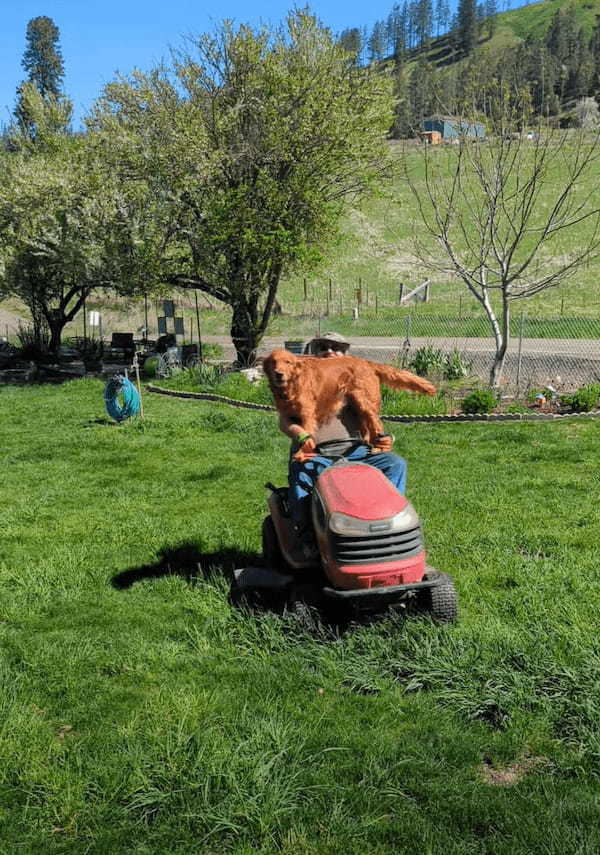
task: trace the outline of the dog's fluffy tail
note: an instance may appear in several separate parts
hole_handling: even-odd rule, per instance
[[[372,363],[377,375],[382,383],[394,389],[402,389],[429,395],[436,395],[436,389],[430,382],[406,370],[401,369],[397,369],[391,366],[377,363]]]

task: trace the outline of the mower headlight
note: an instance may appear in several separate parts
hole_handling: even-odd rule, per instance
[[[367,535],[372,536],[380,534],[411,530],[419,525],[419,519],[411,504],[407,504],[403,510],[392,517],[378,520],[364,520],[352,517],[336,511],[330,516],[329,526],[332,531],[341,535],[354,536]]]
[[[416,528],[419,524],[419,519],[412,505],[409,502],[404,509],[393,517],[391,519],[391,531],[406,531]]]
[[[331,516],[329,522],[329,526],[331,530],[338,534],[345,535],[361,535],[370,533],[369,526],[371,522],[351,517],[339,512],[334,512]]]

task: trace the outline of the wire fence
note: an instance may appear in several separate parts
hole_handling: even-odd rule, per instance
[[[352,343],[352,352],[357,356],[419,368],[439,369],[457,377],[462,374],[489,383],[496,350],[489,319],[482,315],[463,316],[400,311],[389,315],[376,315],[359,311],[351,318],[330,313],[287,319],[287,329],[299,328],[293,321],[305,319],[305,338],[332,329],[347,336]],[[518,394],[534,387],[549,386],[566,391],[600,380],[600,317],[532,317],[522,313],[512,318],[508,346],[504,364],[502,385]]]
[[[363,284],[353,293],[338,294],[333,285],[323,288],[318,299],[313,299],[314,289],[304,295],[302,287],[297,300],[285,300],[281,311],[273,315],[268,332],[259,349],[259,356],[288,339],[306,340],[331,329],[346,336],[352,343],[352,352],[357,356],[450,374],[452,379],[462,373],[482,384],[489,382],[495,354],[495,346],[489,321],[471,300],[454,301],[448,305],[449,311],[435,311],[431,303],[425,304],[427,290],[425,281],[417,287],[424,302],[401,304],[399,290],[397,303],[380,301],[377,292]],[[532,309],[513,314],[502,384],[511,393],[522,394],[534,387],[552,386],[559,391],[571,391],[587,383],[600,382],[600,310],[599,306],[585,306],[581,317],[556,314],[535,315]],[[229,334],[230,314],[227,307],[201,306],[201,317],[181,299],[177,311],[185,317],[183,343],[197,341],[201,326],[203,341],[220,343],[227,359],[235,355]],[[109,337],[114,330],[146,330],[149,339],[159,334],[157,319],[162,309],[160,305],[146,307],[129,303],[111,318],[105,310],[104,335]],[[6,325],[6,336],[15,339],[15,331]],[[68,331],[69,335],[82,334],[75,328]]]

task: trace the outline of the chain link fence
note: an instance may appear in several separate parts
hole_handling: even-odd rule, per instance
[[[436,295],[434,303],[426,302],[428,295],[427,282],[398,287],[398,293],[382,294],[363,282],[356,289],[338,287],[332,282],[319,286],[299,287],[292,298],[290,292],[272,317],[268,332],[259,349],[260,356],[287,340],[307,340],[327,330],[334,330],[348,337],[354,354],[379,361],[420,368],[431,367],[437,374],[450,373],[452,378],[462,375],[484,384],[489,382],[495,351],[490,323],[473,299],[455,294],[446,305]],[[531,304],[512,316],[509,343],[503,371],[503,387],[511,394],[525,395],[529,389],[551,385],[559,391],[569,392],[584,384],[600,381],[600,305],[584,305],[581,317],[561,313],[570,306],[560,297],[547,307],[542,316],[535,314]],[[230,310],[201,300],[199,316],[189,295],[177,296],[177,310],[184,318],[184,342],[197,342],[200,326],[203,341],[218,343],[225,358],[234,358],[230,335]],[[158,335],[157,320],[161,312],[161,304],[145,306],[143,302],[130,301],[111,310],[103,308],[105,338],[116,330],[146,331],[150,339]],[[82,334],[80,318],[79,325],[65,331],[67,335]],[[6,325],[6,335],[15,338],[15,330]]]
[[[352,313],[325,312],[315,305],[313,311],[284,316],[288,337],[308,338],[330,329],[346,335],[353,343],[352,352],[357,356],[415,367],[429,366],[434,369],[451,366],[449,374],[470,376],[483,383],[489,382],[496,349],[489,320],[483,315],[434,314],[420,310],[383,307],[353,308]],[[533,317],[523,312],[512,317],[509,341],[504,365],[502,385],[511,392],[521,394],[535,387],[552,386],[558,390],[569,391],[587,383],[600,381],[600,317]]]

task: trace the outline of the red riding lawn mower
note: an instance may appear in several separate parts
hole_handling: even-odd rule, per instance
[[[294,612],[306,623],[314,624],[315,614],[329,613],[358,619],[361,614],[384,611],[389,607],[429,612],[437,621],[450,622],[457,618],[457,594],[451,577],[427,565],[419,517],[411,504],[379,470],[362,462],[351,462],[342,457],[320,474],[311,497],[312,521],[317,549],[312,556],[299,539],[290,516],[287,489],[266,485],[271,491],[268,501],[270,514],[263,521],[262,542],[265,567],[251,567],[235,570],[231,593],[232,602],[251,605],[283,603],[284,610]],[[327,455],[326,442],[317,447],[317,453]]]

